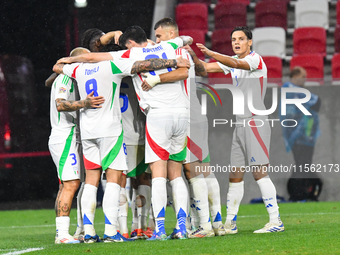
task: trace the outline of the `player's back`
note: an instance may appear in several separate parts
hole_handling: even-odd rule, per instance
[[[103,108],[90,109],[84,108],[80,110],[80,121],[81,135],[82,139],[89,139],[101,137],[115,136],[119,136],[121,132],[121,116],[119,100],[119,91],[122,78],[128,75],[131,70],[131,66],[129,62],[117,61],[104,61],[97,63],[76,63],[64,68],[64,73],[71,75],[77,80],[81,100],[85,99],[89,93],[94,92],[93,96],[102,96],[105,98],[105,102],[101,106]]]
[[[187,104],[185,96],[183,92],[183,84],[179,81],[171,83],[165,83],[159,84],[148,91],[142,91],[141,86],[143,79],[142,75],[138,74],[133,77],[133,81],[137,95],[139,96],[140,106],[144,109],[148,109],[149,107],[156,108],[187,108]],[[171,46],[175,44],[166,42],[160,42],[162,43],[151,46],[148,46],[144,48],[135,47],[125,53],[122,57],[129,55],[129,58],[135,60],[144,60],[153,58],[172,59],[176,58],[175,48],[178,46]],[[150,71],[150,75],[158,75],[172,71],[175,69],[169,68],[154,71]]]

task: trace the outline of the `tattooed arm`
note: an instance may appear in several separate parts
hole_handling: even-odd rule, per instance
[[[132,75],[140,72],[149,71],[166,68],[171,67],[184,67],[189,68],[190,64],[188,60],[186,60],[181,57],[180,57],[176,59],[152,59],[141,61],[136,61],[133,65],[131,71]]]
[[[182,48],[186,49],[191,56],[195,65],[195,74],[198,76],[207,76],[208,73],[207,72],[205,68],[205,67],[197,56],[196,54],[189,45],[187,45]]]
[[[102,108],[101,104],[103,104],[105,100],[102,96],[93,97],[94,92],[93,90],[89,95],[87,95],[86,99],[77,101],[72,101],[59,98],[55,100],[58,112],[64,111],[69,112],[78,110],[82,108]]]

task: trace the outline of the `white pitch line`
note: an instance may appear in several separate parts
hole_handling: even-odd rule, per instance
[[[26,253],[34,251],[36,251],[44,249],[43,247],[39,248],[31,248],[23,250],[15,251],[3,254],[1,255],[17,255]]]

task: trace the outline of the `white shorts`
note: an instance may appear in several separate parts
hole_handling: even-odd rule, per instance
[[[128,145],[126,146],[127,152],[127,159],[128,167],[127,176],[130,177],[136,177],[144,173],[145,172],[149,172],[147,173],[151,172],[146,170],[148,170],[148,164],[145,163],[145,145]]]
[[[127,169],[126,148],[123,142],[123,131],[119,137],[114,136],[112,137],[105,137],[93,139],[86,139],[82,140],[84,160],[85,169],[89,170],[102,168],[104,172],[107,168],[123,171]]]
[[[203,163],[207,163],[210,162],[210,159],[208,143],[208,123],[209,122],[206,121],[198,123],[190,124],[189,123],[188,136],[187,151],[187,155],[185,161],[185,163],[189,163],[197,161],[199,161]]]
[[[76,180],[80,178],[80,169],[81,159],[79,156],[79,144],[73,141],[67,141],[57,144],[49,144],[49,150],[51,154],[53,160],[57,168],[58,177],[61,182],[66,181],[72,180]]]
[[[147,114],[146,127],[145,162],[148,163],[154,162],[160,160],[167,160],[169,159],[177,161],[184,161],[186,156],[186,142],[188,123],[188,110],[185,108],[151,108]]]
[[[245,120],[245,126],[237,126],[234,131],[233,136],[231,151],[231,166],[238,167],[248,166],[255,165],[262,165],[269,164],[269,153],[270,145],[271,129],[268,121],[265,121],[266,118],[255,117],[260,120],[256,121],[256,119],[252,118]]]

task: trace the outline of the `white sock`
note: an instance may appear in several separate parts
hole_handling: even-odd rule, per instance
[[[138,228],[138,218],[137,211],[136,200],[137,190],[135,189],[133,189],[132,197],[131,202],[132,219],[132,224],[131,231],[133,231]]]
[[[209,212],[208,191],[208,187],[203,174],[199,175],[199,176],[191,178],[189,181],[190,190],[192,190],[193,194],[192,193],[193,199],[193,206],[194,206],[196,210],[192,210],[192,211],[196,211],[199,217],[200,226],[204,229],[207,230],[211,230],[212,228],[211,223],[209,220]]]
[[[172,189],[174,204],[176,211],[176,215],[177,221],[176,228],[185,230],[186,228],[186,218],[188,214],[187,210],[188,204],[188,191],[184,181],[182,177],[178,177],[170,182]]]
[[[85,184],[85,182],[82,182],[79,189],[77,196],[77,232],[79,232],[83,231],[83,222],[81,206],[81,199]]]
[[[120,190],[121,186],[116,183],[111,182],[107,182],[106,187],[103,198],[103,210],[105,218],[105,229],[104,234],[108,235],[109,236],[113,236],[117,234],[116,224],[118,219],[119,201],[120,194]]]
[[[119,227],[120,232],[124,234],[124,233],[128,233],[127,221],[128,211],[128,204],[126,196],[126,192],[125,188],[121,188],[120,190],[119,207],[118,217]]]
[[[138,229],[143,229],[144,231],[147,227],[147,222],[146,224],[148,214],[150,209],[151,201],[151,187],[147,185],[139,185],[138,190],[138,194],[139,194],[136,199],[138,218]]]
[[[94,221],[95,211],[96,207],[97,187],[94,186],[90,184],[85,184],[84,187],[83,193],[81,199],[81,206],[82,210],[83,220],[85,235],[88,235],[95,236],[96,234],[94,227]]]
[[[176,208],[175,210],[174,200],[173,196],[172,187],[170,183],[170,181],[167,181],[166,185],[167,189],[167,201],[174,211],[176,215]]]
[[[104,194],[105,193],[107,182],[107,180],[101,179],[101,183]]]
[[[257,180],[257,184],[258,184],[261,191],[263,201],[266,207],[270,217],[270,222],[278,224],[281,224],[281,221],[279,217],[279,208],[277,203],[276,194],[276,190],[274,185],[269,176],[267,176]]]
[[[212,219],[212,224],[213,228],[218,228],[221,223],[222,223],[221,204],[220,187],[218,182],[213,172],[210,175],[205,178],[207,184],[208,190],[208,194],[210,210],[211,215]]]
[[[192,184],[191,186],[189,181],[190,198],[190,222],[192,227],[198,228],[200,224],[200,222],[196,208],[194,201],[194,196],[193,198],[194,191],[191,189],[193,189]]]
[[[151,229],[155,229],[155,222],[153,212],[153,208],[151,203],[149,213],[149,220],[148,227]]]
[[[130,191],[132,187],[131,183],[131,179],[129,178],[127,178],[125,188],[128,205],[129,204],[131,203],[130,195]]]
[[[229,182],[229,188],[227,196],[227,214],[226,223],[231,223],[231,221],[236,221],[237,219],[237,215],[239,208],[239,206],[243,197],[244,191],[244,181],[242,181],[237,183],[233,183]]]
[[[152,179],[152,197],[151,195],[152,201],[153,209],[155,220],[156,230],[157,234],[160,230],[165,233],[164,223],[167,198],[166,185],[166,179],[161,177],[157,177]]]
[[[59,217],[56,217],[56,228],[57,236],[60,237],[67,236],[69,235],[69,231],[70,219],[68,216],[63,216]]]

